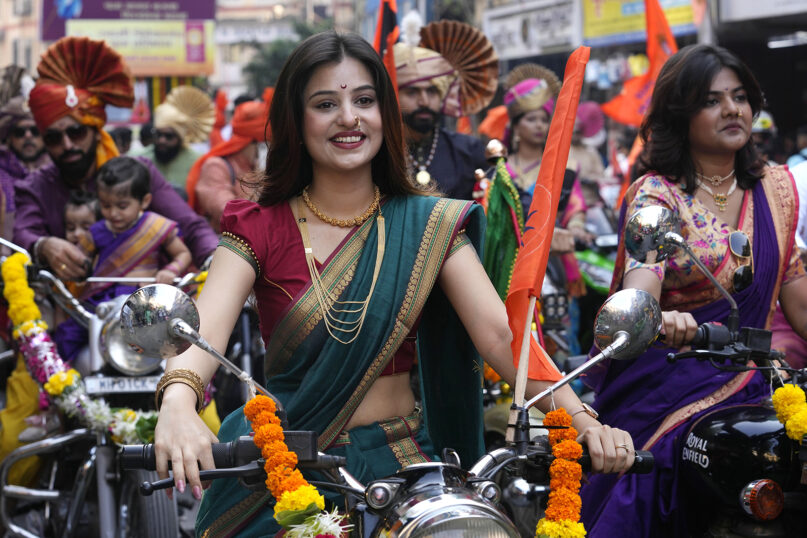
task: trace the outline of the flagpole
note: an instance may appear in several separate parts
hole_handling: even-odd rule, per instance
[[[529,364],[529,355],[531,331],[536,300],[536,296],[530,296],[529,306],[526,317],[526,321],[522,339],[515,385],[515,391],[513,397],[514,406],[511,407],[506,436],[506,440],[512,443],[515,439],[515,431],[514,427],[518,417],[518,408],[524,405]]]

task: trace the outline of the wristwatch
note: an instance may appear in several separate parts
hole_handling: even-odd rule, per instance
[[[572,417],[582,412],[586,413],[591,417],[596,420],[598,418],[598,414],[589,404],[585,403],[581,403],[581,407],[570,415]]]

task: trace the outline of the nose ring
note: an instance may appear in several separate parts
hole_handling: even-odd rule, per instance
[[[744,117],[743,116],[742,111],[738,111],[737,117],[740,118]]]
[[[355,126],[357,129],[361,129],[361,120],[359,116],[357,115],[353,118],[355,118]]]

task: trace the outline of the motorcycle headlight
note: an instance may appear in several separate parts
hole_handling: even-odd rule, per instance
[[[453,538],[459,536],[483,536],[489,538],[516,538],[520,536],[514,525],[504,516],[490,505],[461,495],[444,494],[436,498],[425,498],[420,502],[407,503],[408,507],[397,522],[391,527],[401,529],[396,533],[390,533],[390,536],[396,536],[400,538]]]
[[[146,355],[137,351],[127,344],[123,337],[120,321],[120,305],[112,310],[112,314],[101,330],[100,343],[102,354],[106,362],[125,375],[134,376],[145,375],[159,369],[162,357]],[[125,301],[126,297],[121,297]]]

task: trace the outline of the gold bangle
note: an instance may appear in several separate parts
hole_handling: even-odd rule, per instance
[[[193,389],[197,396],[196,409],[197,412],[201,411],[204,400],[204,386],[200,377],[197,373],[189,369],[180,368],[165,372],[159,381],[156,388],[155,395],[155,406],[158,411],[160,410],[163,393],[166,387],[174,383],[181,383],[186,385]]]

